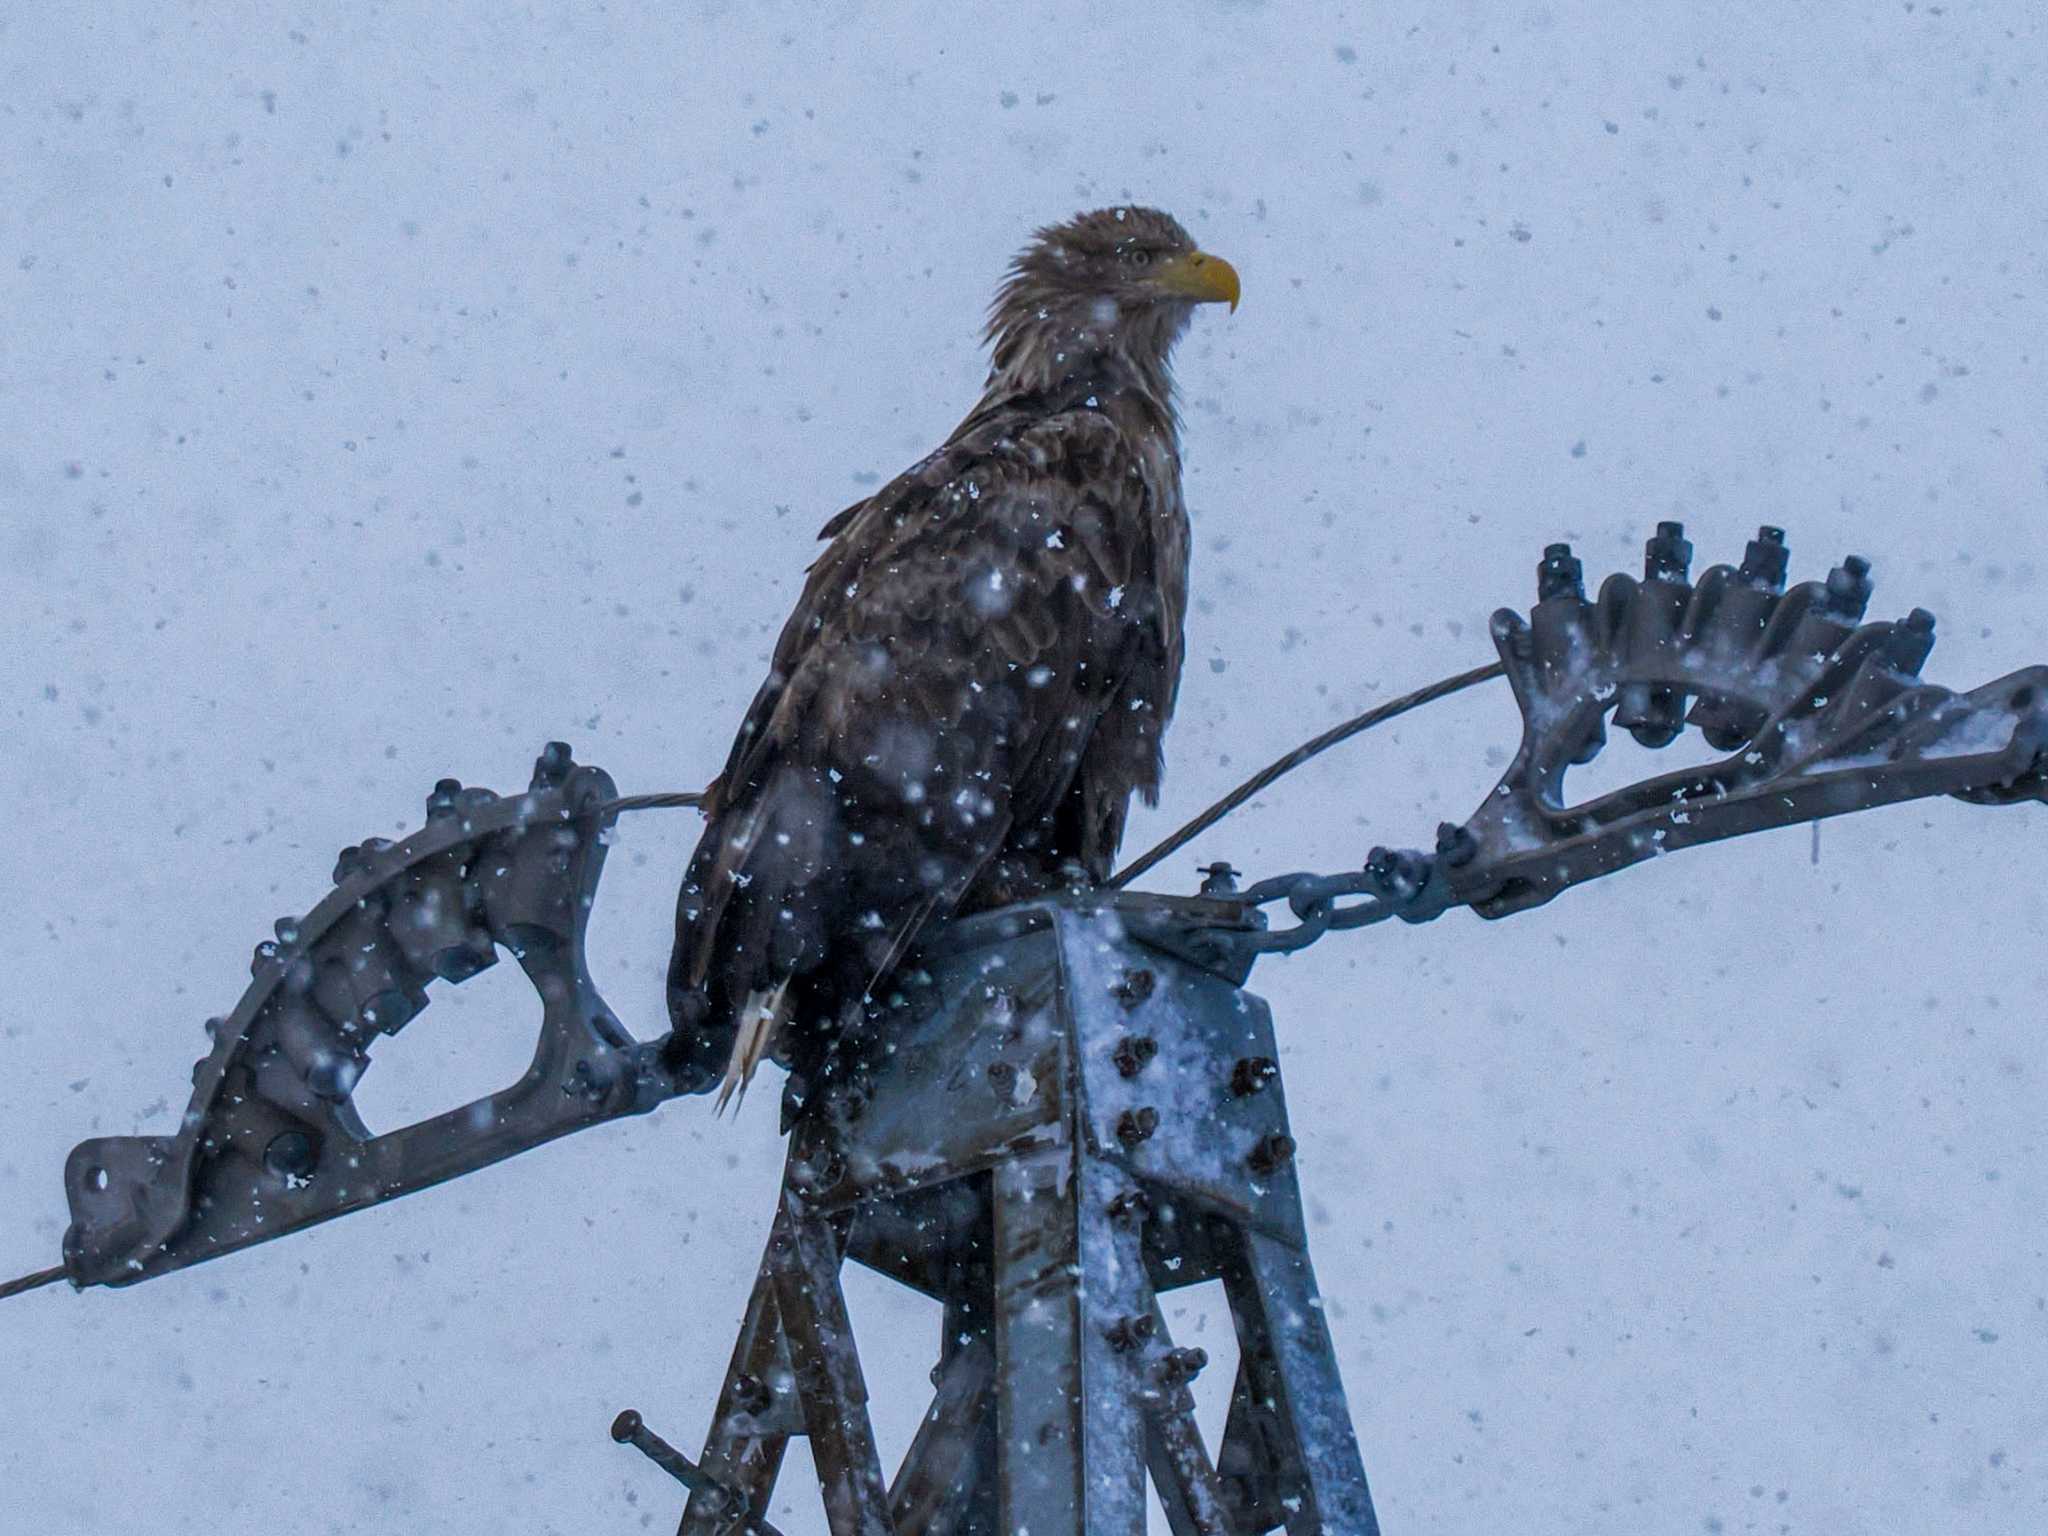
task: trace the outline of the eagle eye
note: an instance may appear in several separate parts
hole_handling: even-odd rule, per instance
[[[1125,250],[1124,257],[1127,264],[1140,269],[1147,267],[1152,259],[1152,252],[1142,247],[1132,247]]]

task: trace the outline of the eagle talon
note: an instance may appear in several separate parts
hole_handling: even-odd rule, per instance
[[[721,1062],[729,1047],[722,1051],[698,1034],[672,1030],[660,1040],[656,1059],[660,1067],[670,1077],[679,1096],[703,1095],[718,1087],[723,1077],[722,1065],[712,1065],[714,1060]]]

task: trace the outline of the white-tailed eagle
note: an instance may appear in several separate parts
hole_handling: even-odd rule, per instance
[[[923,927],[953,914],[1030,897],[1083,873],[1098,882],[1110,873],[1133,791],[1154,802],[1162,774],[1161,740],[1181,677],[1189,544],[1169,355],[1198,303],[1238,301],[1239,279],[1229,263],[1200,251],[1173,217],[1144,207],[1096,210],[1041,231],[1014,262],[987,321],[993,364],[981,399],[941,448],[824,526],[829,545],[816,562],[704,810],[709,820],[683,880],[669,977],[670,1063],[699,1087],[743,1088],[764,1054],[791,1064],[796,1103],[834,1034],[850,1024]]]

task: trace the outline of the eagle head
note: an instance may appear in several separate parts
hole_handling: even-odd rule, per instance
[[[1235,310],[1240,294],[1239,277],[1229,262],[1200,250],[1179,222],[1161,210],[1125,205],[1083,213],[1063,223],[1042,228],[1015,259],[990,311],[987,336],[993,347],[992,387],[1042,388],[1066,374],[1079,373],[1107,354],[1119,356],[1163,393],[1167,387],[1166,358],[1197,304],[1223,302]]]

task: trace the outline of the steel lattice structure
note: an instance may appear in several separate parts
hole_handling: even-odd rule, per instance
[[[691,1489],[681,1533],[774,1532],[763,1514],[790,1437],[809,1437],[834,1536],[1139,1533],[1148,1470],[1177,1536],[1377,1530],[1307,1251],[1270,1014],[1243,986],[1258,957],[1391,917],[1420,922],[1461,906],[1498,918],[1650,857],[1750,832],[1935,794],[1993,804],[2048,799],[2048,668],[2030,668],[1964,694],[1921,682],[1933,617],[1865,623],[1870,567],[1856,558],[1787,591],[1784,536],[1765,527],[1739,562],[1689,577],[1691,547],[1669,522],[1648,543],[1643,578],[1614,575],[1589,599],[1568,546],[1545,551],[1534,609],[1496,613],[1491,632],[1524,722],[1518,755],[1473,816],[1419,851],[1374,850],[1359,870],[1236,882],[1220,865],[1193,898],[1082,889],[950,924],[905,965],[869,1036],[846,1042],[823,1091],[794,1128],[776,1220],[700,1459],[673,1450],[629,1410],[613,1428]],[[252,984],[194,1067],[192,1103],[174,1136],[94,1138],[67,1159],[63,1265],[13,1284],[128,1285],[453,1178],[590,1124],[652,1109],[682,1089],[592,986],[583,944],[611,821],[625,808],[608,776],[551,743],[519,794],[437,784],[420,832],[343,850],[329,896],[256,949]],[[435,981],[458,982],[512,954],[545,1005],[531,1067],[509,1088],[418,1124],[372,1136],[350,1099],[377,1040],[414,1020]],[[883,1483],[838,1275],[849,1258],[942,1301],[946,1315],[932,1410],[894,1482]],[[1229,1422],[1213,1454],[1195,1431],[1187,1382],[1206,1362],[1167,1337],[1158,1293],[1209,1278],[1223,1280],[1240,1344]],[[1693,726],[1725,757],[1572,805],[1564,774],[1599,753],[1609,721],[1655,748]],[[1284,901],[1295,921],[1270,927],[1264,909]]]

